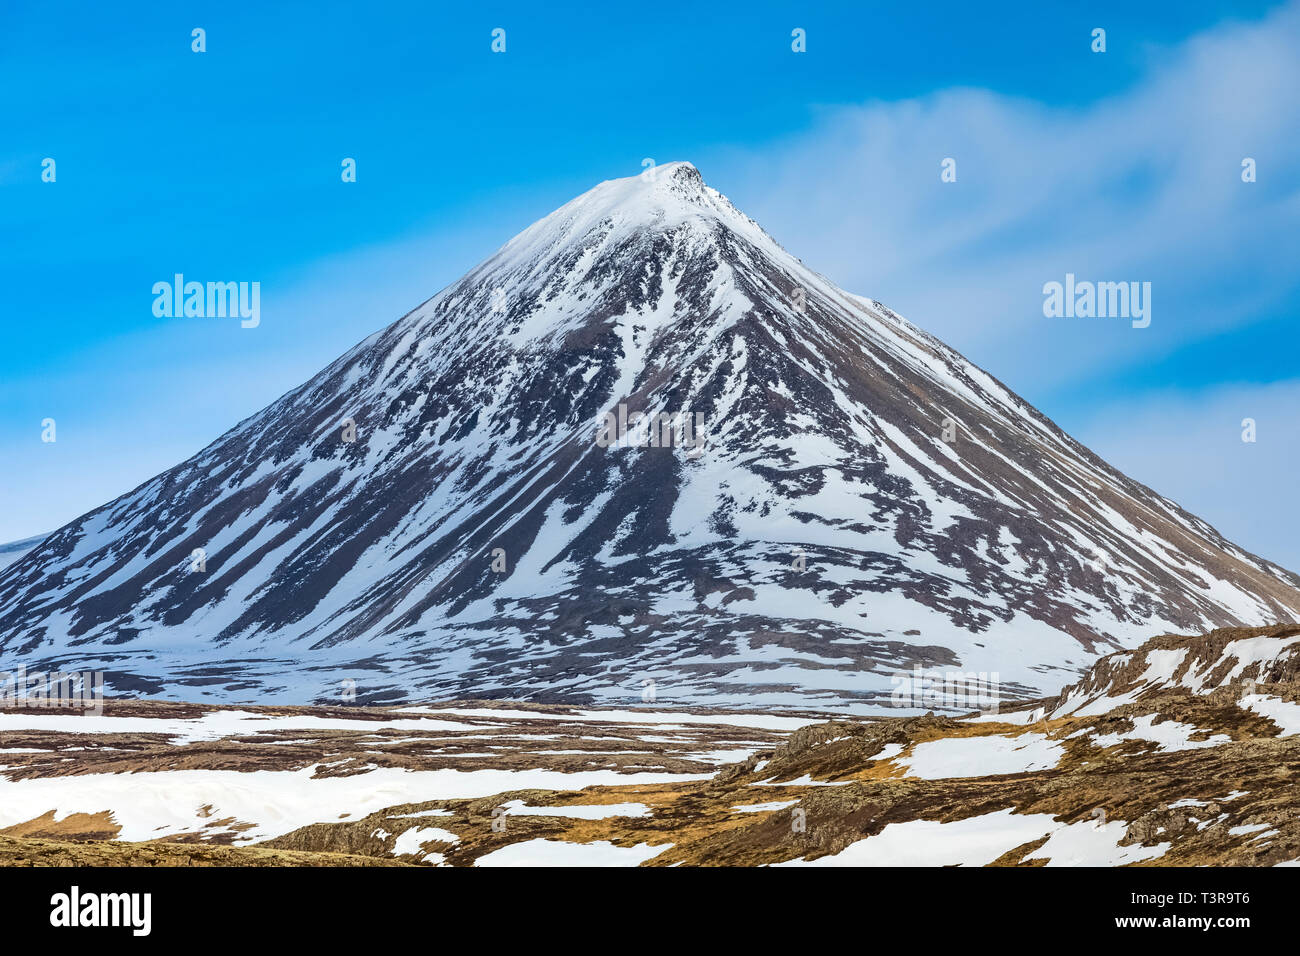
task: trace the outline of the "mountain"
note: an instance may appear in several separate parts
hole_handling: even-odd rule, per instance
[[[1242,707],[1270,715],[1263,688],[1288,692],[1288,698],[1295,698],[1300,690],[1300,627],[1280,625],[1266,628],[1223,628],[1204,635],[1161,635],[1133,650],[1109,655],[1098,660],[1079,682],[1065,688],[1042,708],[1049,718],[1103,714],[1126,705],[1156,701],[1171,696],[1227,694]],[[1300,706],[1280,697],[1273,704],[1293,712],[1286,725],[1300,727]]]
[[[1204,522],[1110,467],[985,372],[879,303],[843,292],[793,257],[683,162],[601,184],[528,228],[474,270],[182,464],[57,531],[0,575],[0,653],[4,662],[107,670],[115,690],[187,698],[299,702],[336,697],[341,680],[354,680],[359,701],[491,696],[557,702],[660,700],[727,706],[877,706],[888,703],[892,675],[913,665],[998,673],[1004,695],[1030,697],[1061,688],[1099,654],[1135,645],[1154,632],[1295,621],[1300,613],[1300,577],[1233,546]],[[688,415],[702,446],[610,446],[606,415]]]

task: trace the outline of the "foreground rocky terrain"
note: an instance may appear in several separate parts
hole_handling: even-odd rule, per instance
[[[1153,638],[1137,650],[1104,657],[1079,683],[1012,713],[819,720],[813,715],[443,704],[404,709],[286,708],[229,709],[116,700],[97,718],[36,711],[0,712],[0,861],[6,865],[877,865],[1300,865],[1300,626],[1279,626]]]

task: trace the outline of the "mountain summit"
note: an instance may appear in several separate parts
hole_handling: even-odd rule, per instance
[[[299,702],[337,697],[340,681],[355,680],[358,700],[488,697],[563,702],[658,700],[729,706],[887,705],[893,675],[914,665],[998,673],[1005,693],[1028,696],[1058,690],[1099,654],[1137,645],[1154,633],[1297,620],[1300,578],[1227,542],[1211,527],[1106,464],[989,375],[879,303],[844,292],[794,258],[683,162],[600,184],[525,230],[477,268],[182,464],[54,533],[0,574],[0,662],[108,670],[112,688],[186,698]]]

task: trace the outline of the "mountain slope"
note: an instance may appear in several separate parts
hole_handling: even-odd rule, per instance
[[[482,695],[556,701],[637,699],[650,680],[658,697],[719,705],[881,703],[896,669],[918,664],[1000,673],[1004,692],[1026,696],[1061,687],[1098,653],[1134,644],[1154,631],[1294,621],[1300,611],[1298,577],[1233,546],[1203,522],[1111,468],[988,375],[878,303],[844,293],[790,255],[683,163],[602,184],[530,227],[476,269],[184,463],[55,533],[0,577],[0,652],[11,657],[107,668],[117,687],[194,698],[311,700],[354,678],[363,700]],[[601,447],[598,424],[618,409],[703,416],[705,448]],[[191,570],[195,548],[206,552],[205,570]]]
[[[6,766],[0,769],[0,860],[37,863],[91,861],[147,865],[160,859],[229,865],[264,863],[269,852],[290,851],[427,865],[786,865],[1259,866],[1300,864],[1300,827],[1293,769],[1300,761],[1300,627],[1272,627],[1153,638],[1140,648],[1099,659],[1079,684],[1057,697],[993,715],[881,717],[673,708],[455,704],[397,708],[212,706],[158,701],[108,701],[101,716],[69,719],[37,707],[0,714]]]

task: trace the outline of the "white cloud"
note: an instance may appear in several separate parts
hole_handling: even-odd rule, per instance
[[[921,99],[832,109],[805,135],[734,161],[738,173],[720,186],[796,254],[849,290],[880,299],[1030,396],[1050,396],[1053,387],[1087,380],[1104,369],[1152,359],[1214,331],[1249,323],[1300,287],[1300,195],[1292,172],[1300,163],[1300,57],[1300,3],[1293,3],[1256,24],[1226,24],[1174,48],[1153,53],[1145,80],[1129,91],[1081,108],[1054,108],[981,90],[948,90]],[[1070,272],[1087,279],[1152,281],[1154,314],[1151,328],[1134,330],[1123,320],[1044,319],[1042,286]],[[1249,155],[1259,164],[1256,184],[1241,182],[1241,161]],[[957,159],[957,183],[940,182],[940,161]]]

